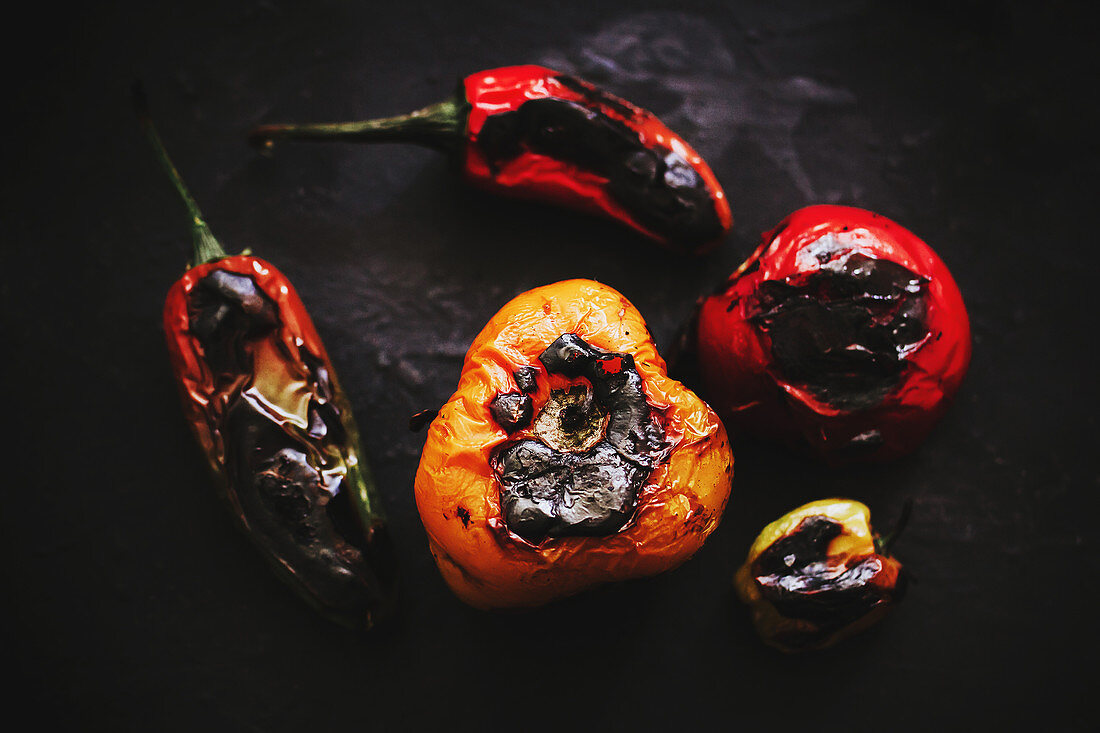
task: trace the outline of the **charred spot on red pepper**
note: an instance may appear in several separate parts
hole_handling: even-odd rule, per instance
[[[667,450],[664,431],[646,400],[641,376],[636,370],[632,355],[605,351],[590,345],[575,334],[563,334],[538,357],[549,373],[588,381],[564,390],[554,390],[537,417],[530,436],[503,445],[496,454],[495,464],[503,516],[508,529],[534,544],[549,536],[610,535],[621,529],[634,513],[639,490]]]
[[[842,524],[819,514],[803,519],[792,533],[777,540],[760,554],[751,565],[751,571],[763,597],[769,601],[783,617],[810,620],[817,629],[812,632],[798,632],[800,639],[783,639],[784,643],[793,646],[812,643],[860,619],[877,606],[900,601],[906,589],[906,577],[904,573],[898,576],[896,584],[875,582],[885,570],[884,557],[874,554],[844,560],[830,559],[828,549],[831,541],[843,533]]]
[[[724,231],[706,183],[693,166],[677,152],[656,143],[646,144],[629,124],[608,114],[609,110],[630,120],[638,111],[617,100],[612,105],[605,102],[609,96],[582,86],[589,98],[588,105],[569,100],[547,97],[529,100],[514,110],[489,115],[478,134],[476,143],[491,166],[497,169],[528,151],[569,163],[607,179],[609,195],[641,224],[671,242],[693,245],[720,237]],[[557,80],[567,86],[580,84],[575,79],[558,76]]]
[[[321,468],[312,464],[308,456],[309,444],[295,439],[247,400],[240,399],[228,412],[225,423],[226,443],[226,473],[235,489],[234,495],[253,530],[253,538],[286,560],[297,579],[329,613],[354,619],[362,611],[364,594],[378,602],[375,584],[364,579],[377,577],[370,548],[378,544],[367,540],[355,519],[342,479],[328,479]]]
[[[526,427],[530,424],[533,414],[533,406],[530,397],[525,393],[508,392],[498,394],[490,404],[490,412],[494,420],[509,433]]]
[[[875,407],[898,384],[908,366],[905,356],[928,337],[926,300],[928,280],[891,261],[873,258],[857,252],[830,259],[831,251],[822,248],[819,258],[824,259],[818,270],[781,281],[771,280],[762,282],[748,308],[750,320],[769,337],[777,369],[787,381],[804,387],[817,398],[843,411]]]
[[[470,522],[471,516],[470,512],[463,506],[459,506],[456,510],[456,513],[463,523],[464,527],[468,527]]]
[[[615,96],[594,85],[567,74],[560,74],[553,78],[565,87],[584,96],[586,100],[591,104],[609,109],[621,116],[629,119],[637,113],[637,109]]]
[[[202,344],[207,361],[215,372],[244,372],[247,358],[241,349],[246,340],[268,333],[279,324],[276,304],[248,276],[216,269],[197,282],[189,297],[188,304],[189,330]]]

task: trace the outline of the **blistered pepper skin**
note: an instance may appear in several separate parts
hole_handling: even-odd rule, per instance
[[[167,345],[187,421],[202,449],[222,497],[241,528],[284,580],[321,613],[346,626],[369,628],[393,608],[392,555],[368,466],[360,460],[356,425],[325,348],[296,291],[284,275],[263,259],[242,255],[222,258],[190,268],[169,290],[163,316]],[[220,285],[228,292],[199,292]]]
[[[267,151],[277,139],[344,140],[359,142],[410,142],[436,148],[452,155],[466,182],[489,192],[562,206],[618,221],[676,253],[700,254],[713,249],[732,229],[732,216],[727,198],[714,173],[691,146],[649,112],[575,77],[534,64],[489,69],[464,78],[453,98],[398,117],[340,123],[284,124],[262,125],[250,131],[251,142]]]
[[[840,206],[813,206],[794,212],[764,237],[760,247],[715,294],[702,300],[697,316],[696,346],[704,393],[734,435],[751,434],[809,448],[832,463],[887,460],[910,453],[924,440],[959,388],[971,356],[971,338],[968,317],[959,289],[941,259],[918,237],[891,220],[866,210]]]
[[[373,478],[366,462],[361,460],[357,427],[326,350],[294,287],[273,265],[250,255],[229,256],[212,232],[153,124],[143,89],[136,83],[132,95],[138,120],[159,161],[189,214],[193,253],[186,273],[171,287],[164,305],[163,324],[170,360],[187,421],[200,446],[223,499],[235,521],[277,573],[301,597],[330,619],[350,627],[369,628],[393,609],[396,589],[391,548]]]
[[[415,481],[416,500],[432,553],[446,582],[460,599],[480,609],[535,606],[606,582],[650,575],[678,566],[698,550],[719,521],[730,493],[733,459],[723,425],[705,403],[667,375],[640,314],[619,292],[591,280],[571,280],[531,290],[516,297],[491,319],[469,349],[456,392],[431,424]],[[595,399],[617,398],[641,382],[646,404],[640,407],[627,398],[605,418],[605,440],[636,439],[629,445],[646,446],[638,431],[616,434],[616,420],[650,424],[659,459],[648,464],[628,521],[618,531],[603,522],[594,537],[582,521],[563,536],[553,527],[538,536],[521,536],[508,527],[501,496],[513,497],[501,483],[503,455],[539,445],[536,428],[549,403],[586,378],[574,376],[583,371],[611,379],[603,390],[596,384]],[[501,418],[498,395],[529,394],[534,420],[517,423]],[[599,454],[602,446],[590,443],[554,455],[576,461]],[[645,458],[633,458],[634,466],[645,463]]]
[[[465,78],[463,85],[470,110],[467,122],[464,176],[472,185],[498,193],[555,203],[622,222],[646,236],[677,250],[699,254],[711,250],[732,228],[732,217],[726,195],[710,168],[690,145],[646,110],[611,95],[586,82],[540,66],[526,65],[492,69]],[[511,116],[523,122],[502,121]]]
[[[796,509],[768,525],[755,540],[733,581],[739,598],[750,607],[753,622],[763,642],[788,653],[826,649],[876,623],[904,596],[908,580],[899,562],[880,549],[871,528],[869,509],[860,502],[836,498],[811,502]],[[779,557],[767,559],[768,552]]]

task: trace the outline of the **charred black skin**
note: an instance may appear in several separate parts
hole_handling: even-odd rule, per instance
[[[245,374],[250,372],[250,360],[245,347],[247,341],[264,336],[279,324],[276,304],[259,289],[251,278],[223,270],[214,270],[197,283],[190,294],[188,304],[189,330],[203,346],[204,357],[214,374]]]
[[[513,372],[513,376],[519,389],[523,392],[529,394],[534,393],[537,389],[537,379],[538,373],[536,369],[532,367],[523,367]]]
[[[314,395],[309,406],[309,426],[305,433],[290,433],[241,394],[228,409],[221,428],[225,444],[225,469],[232,503],[251,538],[269,554],[286,562],[275,565],[321,611],[346,625],[358,625],[388,604],[386,588],[391,588],[393,579],[384,573],[392,564],[382,526],[371,527],[369,540],[353,508],[344,481],[326,487],[323,475],[311,460],[323,445],[343,445],[348,439],[338,407],[332,402],[335,391],[323,362],[302,351]],[[189,300],[189,330],[199,341],[215,378],[235,381],[253,373],[248,342],[264,336],[279,325],[277,305],[247,276],[215,269],[197,284]]]
[[[856,621],[880,605],[901,600],[906,586],[906,575],[899,575],[897,586],[891,589],[875,585],[870,582],[883,566],[883,559],[876,554],[861,558],[838,573],[839,567],[828,562],[828,548],[831,541],[843,532],[842,525],[824,515],[805,518],[792,533],[777,540],[756,558],[750,569],[762,594],[782,616],[813,622],[819,631],[812,637],[821,638]],[[811,639],[792,640],[791,643],[809,643]]]
[[[689,249],[722,237],[723,231],[714,203],[703,179],[682,156],[663,146],[645,147],[636,132],[623,122],[604,113],[601,108],[609,108],[629,119],[636,112],[616,99],[570,77],[558,76],[558,82],[587,96],[587,104],[556,98],[543,98],[527,101],[515,110],[488,116],[478,134],[476,143],[495,169],[528,151],[554,158],[606,178],[609,195],[629,213],[633,219],[671,244]]]
[[[563,428],[569,430],[568,422],[583,422],[596,411],[607,414],[607,424],[601,439],[588,449],[577,452],[555,450],[540,439],[526,438],[505,444],[498,453],[496,463],[502,510],[508,529],[533,544],[549,536],[610,535],[622,528],[633,514],[639,490],[665,452],[664,435],[646,400],[642,379],[631,356],[592,347],[575,334],[563,334],[538,357],[548,373],[589,380],[593,396],[581,414],[563,417]]]
[[[490,411],[494,420],[509,433],[527,427],[530,423],[533,416],[533,406],[530,398],[527,394],[510,392],[498,394],[490,404]]]
[[[855,253],[844,259],[821,268],[798,283],[768,280],[760,285],[748,310],[753,323],[768,335],[778,372],[789,382],[805,387],[814,397],[841,410],[852,411],[875,407],[898,385],[908,365],[904,351],[926,338],[929,332],[926,321],[927,280],[896,263]]]

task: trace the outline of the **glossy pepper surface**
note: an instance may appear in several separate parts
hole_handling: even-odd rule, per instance
[[[465,78],[454,98],[406,116],[349,123],[260,126],[250,134],[254,144],[269,145],[275,138],[327,139],[338,138],[365,141],[411,141],[447,150],[460,158],[464,177],[470,184],[493,192],[548,202],[611,218],[674,250],[699,254],[715,246],[733,226],[730,207],[716,177],[699,155],[651,113],[577,78],[532,64],[487,70]]]
[[[756,629],[765,642],[788,653],[825,648],[877,622],[904,596],[908,577],[871,528],[869,509],[861,503],[844,499],[827,499],[803,505],[768,525],[756,539],[734,581],[740,599],[749,605]]]
[[[696,347],[704,394],[734,434],[752,433],[806,446],[833,462],[889,459],[908,453],[919,445],[945,410],[960,385],[971,356],[971,339],[968,318],[959,289],[941,259],[918,237],[891,220],[863,209],[839,206],[812,206],[793,213],[766,235],[755,253],[713,294],[702,301],[697,317]]]
[[[322,341],[290,281],[272,265],[252,255],[228,256],[212,234],[152,128],[139,95],[137,99],[143,124],[191,214],[195,253],[193,265],[169,290],[162,318],[172,367],[179,386],[185,416],[204,453],[222,497],[241,528],[284,580],[326,616],[348,626],[369,627],[392,608],[394,590],[390,552],[383,516],[369,468],[360,456],[358,431]]]
[[[698,550],[719,521],[730,492],[733,459],[722,423],[703,401],[667,375],[640,313],[619,293],[592,280],[572,280],[537,288],[517,296],[490,320],[469,349],[456,392],[431,424],[415,481],[416,499],[434,557],[446,582],[463,601],[482,608],[533,606],[606,582],[654,574],[679,565]]]

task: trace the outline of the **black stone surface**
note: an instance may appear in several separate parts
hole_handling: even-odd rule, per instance
[[[7,108],[0,205],[9,275],[0,281],[9,456],[0,521],[9,709],[30,712],[39,727],[90,730],[515,729],[551,729],[568,719],[592,728],[669,729],[1091,729],[1088,677],[1073,671],[1098,653],[1093,582],[1097,575],[1097,392],[1091,338],[1095,199],[1095,48],[1083,4],[967,1],[906,4],[853,0],[772,2],[514,3],[198,2],[184,4],[108,3],[67,10],[35,5],[4,52]],[[663,351],[699,294],[711,291],[754,247],[760,233],[803,204],[834,202],[871,208],[909,228],[938,251],[959,283],[973,321],[975,358],[955,404],[918,453],[894,464],[829,471],[770,445],[737,443],[734,492],[721,525],[696,557],[671,574],[603,588],[529,613],[485,614],[455,601],[436,571],[411,493],[423,435],[405,430],[409,414],[442,404],[454,390],[465,351],[486,320],[517,292],[569,277],[594,277],[618,289],[642,311]],[[360,637],[319,617],[275,579],[218,502],[178,405],[159,322],[164,296],[190,255],[186,215],[133,120],[128,87],[142,77],[161,133],[217,235],[231,252],[249,247],[288,274],[313,315],[353,406],[387,505],[403,581],[402,611],[390,626]],[[698,261],[669,254],[611,223],[464,189],[441,154],[411,146],[285,145],[263,159],[244,140],[252,124],[289,120],[335,120],[403,113],[448,96],[459,76],[487,67],[541,61],[651,109],[707,158],[732,200],[736,228],[722,248]],[[914,517],[896,554],[920,581],[885,622],[823,654],[791,658],[762,645],[729,583],[762,526],[804,502],[832,495],[852,496],[889,518],[912,496]]]

